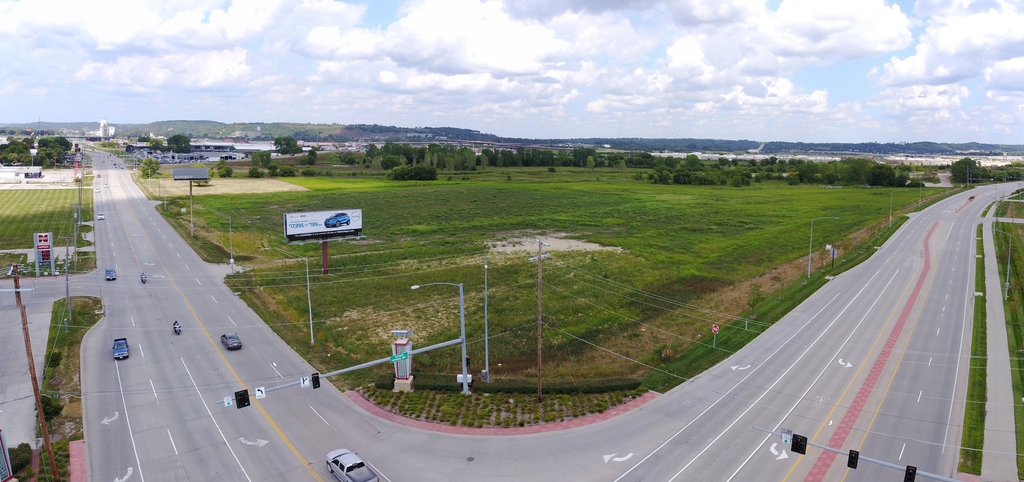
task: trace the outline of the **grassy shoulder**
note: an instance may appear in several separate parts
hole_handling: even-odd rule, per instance
[[[1003,303],[1006,317],[1005,327],[1007,331],[1012,391],[1015,401],[1024,398],[1024,359],[1021,355],[1024,351],[1024,329],[1021,324],[1024,320],[1024,296],[1019,288],[1009,290],[1010,295],[1008,300]],[[1024,270],[1016,269],[1024,259],[1018,248],[1011,251],[1010,262],[1009,281],[1012,287],[1024,286]],[[1018,447],[1024,447],[1024,404],[1014,404],[1015,431]],[[1004,255],[1009,249],[1009,238],[996,232],[995,241],[997,258],[1000,262],[1000,272],[1004,274],[1006,265]],[[1005,232],[1010,233],[1018,247],[1024,242],[1019,225],[1012,223],[994,223],[993,226]],[[1024,456],[1017,455],[1018,478],[1024,479]]]
[[[82,337],[101,317],[102,304],[100,298],[88,297],[72,297],[72,320],[65,329],[64,320],[68,318],[67,307],[63,300],[54,303],[51,318],[45,361],[45,371],[41,386],[49,432],[61,479],[67,480],[69,459],[68,442],[84,438],[82,419],[82,401],[79,354]],[[40,475],[45,477],[51,470],[43,452],[40,467]],[[31,475],[24,471],[21,476]]]
[[[982,467],[987,395],[987,321],[984,252],[982,225],[978,225],[976,231],[976,249],[978,254],[976,265],[975,291],[983,295],[975,297],[970,364],[959,467],[959,472],[980,475]]]

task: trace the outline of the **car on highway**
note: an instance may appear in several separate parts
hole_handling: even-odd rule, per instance
[[[129,357],[129,346],[127,342],[126,338],[118,338],[114,340],[112,349],[114,359],[123,359]]]
[[[358,455],[346,449],[342,448],[333,451],[327,454],[326,461],[329,472],[340,482],[379,482],[378,475],[370,469]]]
[[[236,333],[226,333],[221,336],[221,343],[229,350],[242,349],[242,343],[240,339]]]
[[[100,193],[101,191],[101,189],[97,187],[97,188],[94,189],[95,194],[96,193]]]
[[[98,220],[105,220],[105,216],[103,212],[98,212],[96,218]]]
[[[110,187],[109,186],[108,183],[104,183],[103,187],[106,188]]]
[[[324,226],[328,228],[334,228],[342,226],[346,226],[350,224],[350,218],[348,214],[344,212],[340,212],[328,218],[324,222]]]
[[[116,280],[116,270],[112,269],[106,269],[105,272],[105,278],[107,281]]]

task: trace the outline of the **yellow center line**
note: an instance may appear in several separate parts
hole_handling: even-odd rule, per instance
[[[911,326],[904,343],[904,348],[897,361],[891,374],[890,379],[874,412],[861,440],[856,446],[858,449],[863,445],[866,438],[870,433],[871,429],[888,394],[890,388],[898,371],[903,358],[906,353],[906,349],[911,339],[921,315],[923,312],[923,308],[926,304],[927,294],[921,300],[921,307]],[[929,290],[935,279],[934,273],[928,283]],[[847,468],[841,480],[845,480],[851,469]]]
[[[178,292],[199,326],[218,355],[239,384],[245,389],[246,386],[213,338],[188,300],[181,289],[177,285],[173,277],[168,276],[168,280],[172,283],[174,290]],[[324,482],[322,478],[314,471],[311,464],[307,462],[292,443],[257,400],[253,399],[252,403],[258,408],[266,420],[294,454],[313,476],[317,481]],[[146,240],[152,247],[161,267],[168,272],[160,254],[143,228],[142,233]],[[133,210],[130,211],[141,227],[141,222]],[[129,245],[133,244],[129,237]],[[132,248],[133,256],[135,250]]]
[[[874,363],[869,354],[875,353],[878,343],[892,330],[888,328],[899,311],[903,303],[897,303],[894,307],[884,326],[879,332],[868,353],[861,361],[854,375],[843,391],[840,397],[833,406],[813,436],[808,439],[811,441],[815,441],[827,425],[827,421],[832,419],[835,412],[845,398],[850,389],[858,379],[864,367],[868,365],[869,360]],[[791,476],[800,463],[806,457],[799,457],[794,462],[790,469],[782,480],[785,481]],[[908,292],[915,283],[916,276],[919,271],[915,271],[915,274],[901,295],[900,300],[906,300]]]

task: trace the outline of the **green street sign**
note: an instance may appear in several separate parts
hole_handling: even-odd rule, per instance
[[[409,358],[409,354],[408,352],[404,352],[399,354],[389,357],[389,361],[393,363],[401,360],[405,360]]]

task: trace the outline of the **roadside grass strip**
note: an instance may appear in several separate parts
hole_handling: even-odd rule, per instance
[[[976,276],[975,291],[983,294],[975,299],[972,338],[971,357],[960,455],[959,472],[980,475],[982,467],[987,395],[987,333],[984,254],[982,235],[982,225],[978,224],[976,236],[976,248],[979,255],[976,259]]]
[[[1006,323],[1014,405],[1015,431],[1017,451],[1018,479],[1024,479],[1024,456],[1020,455],[1020,448],[1024,446],[1024,403],[1018,402],[1024,395],[1024,331],[1021,326],[1024,321],[1024,298],[1021,293],[1021,287],[1024,282],[1024,272],[1016,268],[1024,259],[1020,252],[1020,243],[1024,241],[1019,234],[1018,225],[1013,223],[994,223],[1002,230],[1011,233],[1018,249],[1012,249],[1009,281],[1011,285],[1010,298],[1005,304]],[[1005,272],[1005,256],[1003,255],[1009,247],[1006,236],[995,236],[997,259],[1002,260],[1000,271]]]

